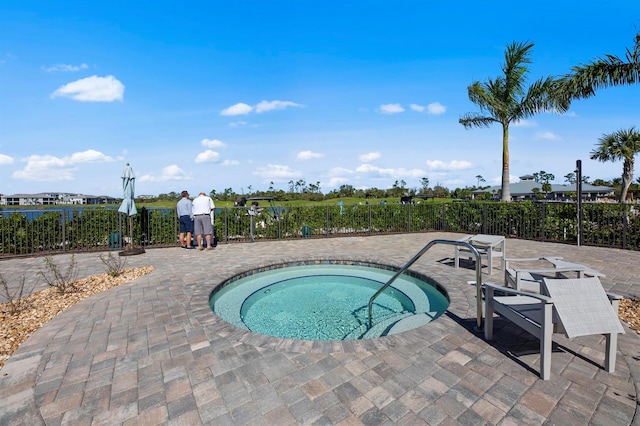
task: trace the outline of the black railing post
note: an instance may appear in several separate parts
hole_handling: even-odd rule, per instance
[[[488,228],[488,203],[484,202],[486,203],[483,203],[483,223],[482,227],[483,229],[482,233],[484,234],[488,234],[487,230]]]
[[[546,241],[546,226],[545,228],[546,220],[546,213],[547,215],[546,209],[546,203],[543,203],[542,206],[542,216],[541,214],[542,219],[542,223],[541,227],[542,231],[542,241]]]
[[[227,208],[222,209],[223,213],[224,211],[223,220],[223,224],[224,236],[225,242],[228,242],[229,238],[228,237],[229,233],[228,228],[228,215],[229,209]]]
[[[325,237],[328,237],[329,235],[329,207],[327,204],[325,207]]]
[[[62,248],[63,254],[66,250],[66,221],[65,216],[66,218],[66,213],[64,209],[63,208],[61,216],[62,226]]]
[[[622,247],[622,249],[626,249],[627,247],[627,242],[628,220],[628,215],[627,208],[628,206],[625,202],[623,205],[623,214],[622,218],[623,224]]]
[[[582,246],[582,219],[583,221],[582,214],[582,173],[581,160],[577,160],[575,174],[576,172],[576,183],[577,205],[577,246]]]

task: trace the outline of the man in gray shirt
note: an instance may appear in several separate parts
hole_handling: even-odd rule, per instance
[[[189,199],[189,194],[185,189],[181,194],[181,199],[177,204],[177,214],[179,218],[180,224],[179,242],[183,249],[192,249],[192,234],[194,230],[193,213],[192,203]]]

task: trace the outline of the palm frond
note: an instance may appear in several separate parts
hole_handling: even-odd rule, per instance
[[[459,118],[459,123],[463,125],[465,129],[469,129],[475,127],[488,127],[495,122],[499,122],[495,118],[487,116],[483,116],[479,114],[468,113]]]
[[[613,86],[630,85],[640,83],[640,33],[637,33],[633,50],[626,49],[626,62],[618,56],[608,54],[584,64],[580,64],[572,68],[572,72],[562,77],[557,88],[557,94],[560,98],[569,99],[576,99],[587,98],[595,95],[596,90]]]

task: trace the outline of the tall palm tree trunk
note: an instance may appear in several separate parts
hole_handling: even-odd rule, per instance
[[[620,202],[623,203],[626,201],[628,191],[632,181],[633,177],[633,161],[624,160],[623,167],[622,182],[622,186],[620,198]]]
[[[503,124],[503,140],[502,173],[502,190],[501,201],[511,201],[510,190],[509,154],[509,142],[508,144],[509,133],[508,124],[506,125]]]

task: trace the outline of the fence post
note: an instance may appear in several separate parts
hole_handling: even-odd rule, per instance
[[[577,246],[582,246],[582,187],[582,173],[581,160],[576,160],[576,167],[575,171],[576,175],[576,184],[577,206]]]
[[[626,244],[627,239],[628,223],[628,215],[627,208],[628,206],[625,202],[623,205],[623,218],[622,216],[623,224],[623,228],[622,245],[622,249],[626,249],[627,247],[627,242]]]
[[[447,229],[447,224],[446,207],[446,203],[442,203],[442,217],[441,226],[443,231],[446,231]]]
[[[228,218],[229,208],[223,208],[222,210],[224,213],[223,218],[223,222],[224,236],[225,242],[229,242]]]
[[[66,218],[66,212],[63,208],[61,216],[62,226],[62,242],[61,240],[63,254],[66,250],[66,242],[65,244],[66,238],[66,221],[65,216]]]
[[[487,234],[488,218],[488,204],[489,203],[485,202],[483,204],[483,229],[482,233],[485,234]]]
[[[546,230],[545,226],[546,220],[546,203],[542,203],[542,224],[541,228],[542,232],[542,241],[546,241]]]
[[[325,237],[328,237],[329,235],[329,207],[327,204],[325,207]]]

